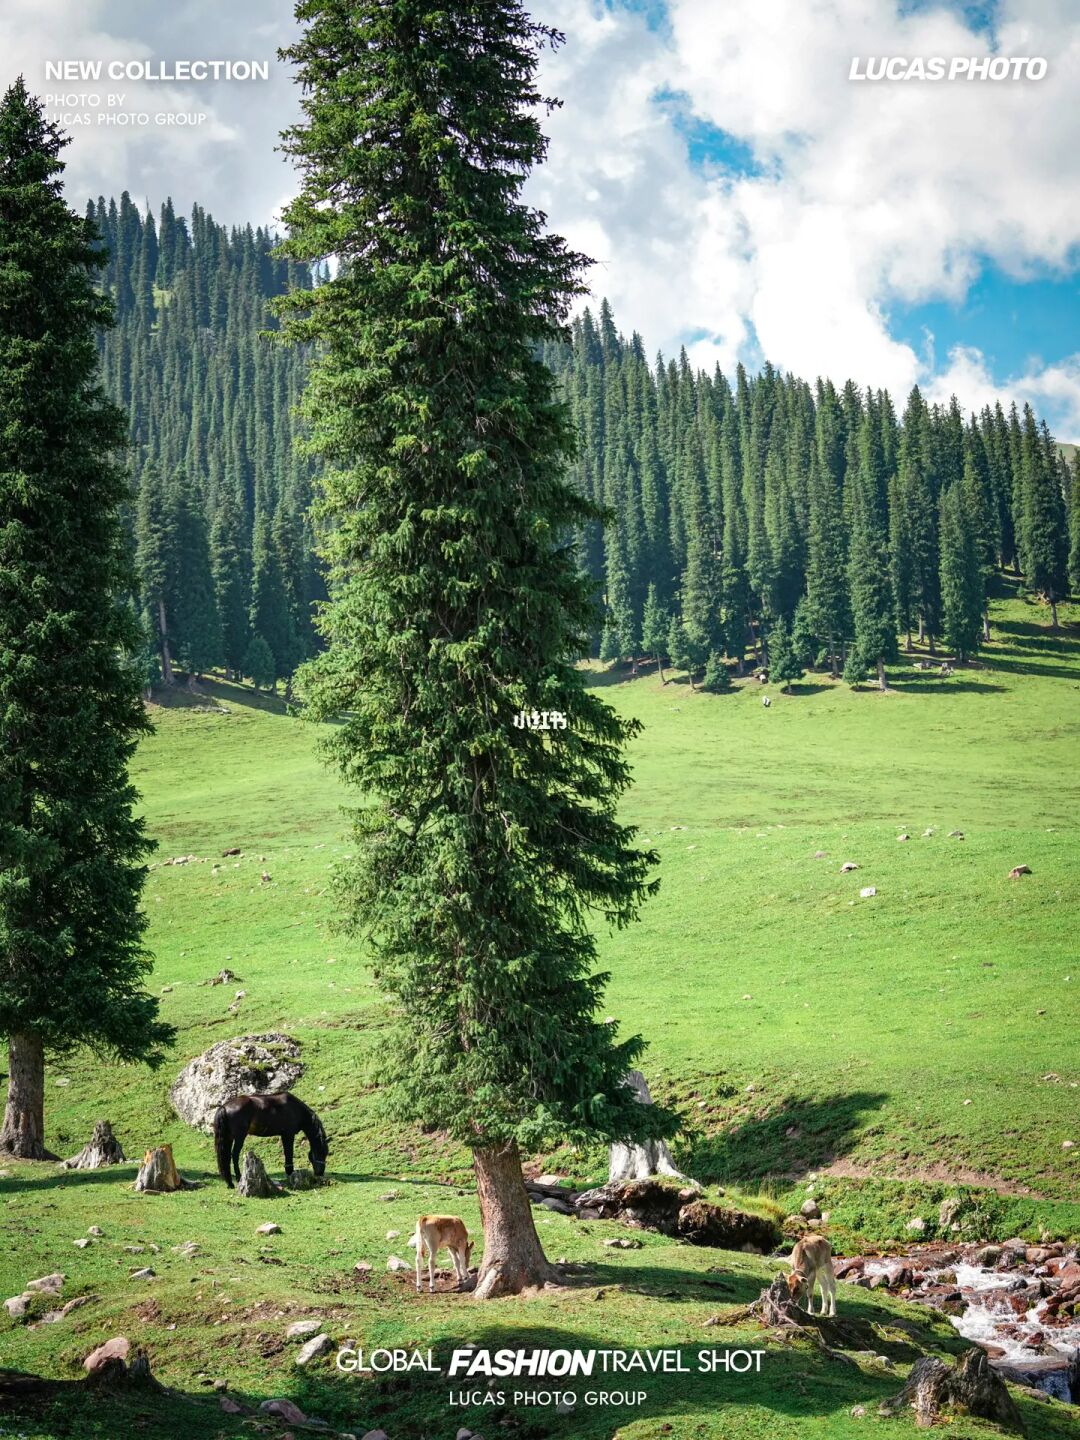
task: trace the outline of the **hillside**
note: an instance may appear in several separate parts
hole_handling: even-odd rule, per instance
[[[646,723],[632,756],[636,784],[623,810],[660,853],[661,892],[635,928],[601,939],[610,1013],[648,1038],[647,1077],[686,1119],[678,1158],[697,1176],[793,1207],[813,1171],[840,1249],[900,1239],[913,1215],[930,1221],[958,1181],[982,1184],[971,1234],[1079,1234],[1077,1136],[1077,964],[1080,612],[1063,606],[1064,632],[1048,634],[1045,609],[1011,595],[994,603],[994,639],[982,662],[947,679],[897,666],[888,696],[808,675],[789,697],[749,681],[718,697],[623,668],[595,670],[608,700]],[[205,695],[154,708],[156,730],[138,752],[137,777],[160,852],[145,893],[163,1014],[180,1028],[175,1056],[160,1074],[98,1063],[83,1053],[49,1070],[47,1143],[70,1155],[106,1114],[132,1157],[159,1140],[172,1141],[181,1171],[206,1188],[161,1199],[131,1194],[133,1170],[60,1174],[51,1165],[12,1166],[1,1180],[0,1287],[14,1295],[29,1277],[63,1269],[69,1294],[100,1297],[62,1323],[31,1329],[0,1319],[4,1364],[57,1378],[75,1377],[82,1354],[108,1334],[125,1333],[151,1350],[157,1376],[190,1398],[173,1402],[189,1437],[242,1433],[201,1391],[218,1377],[252,1400],[281,1394],[346,1428],[384,1423],[392,1437],[448,1434],[444,1388],[415,1379],[359,1380],[319,1366],[301,1376],[279,1338],[290,1319],[317,1312],[340,1339],[444,1347],[451,1340],[699,1346],[717,1335],[701,1324],[758,1293],[771,1262],[684,1248],[651,1234],[637,1252],[603,1248],[612,1226],[542,1218],[548,1252],[588,1264],[584,1288],[546,1299],[498,1302],[477,1321],[461,1297],[415,1300],[411,1280],[382,1273],[422,1210],[453,1210],[478,1223],[465,1157],[431,1136],[388,1130],[376,1113],[382,1010],[360,947],[330,934],[329,870],[348,854],[339,788],[318,762],[313,730],[249,688],[207,681]],[[296,1089],[321,1113],[332,1141],[327,1188],[277,1201],[243,1202],[215,1179],[211,1144],[172,1115],[166,1092],[181,1066],[217,1039],[281,1029],[301,1040],[308,1073]],[[851,1410],[899,1389],[895,1374],[839,1364],[798,1347],[743,1381],[654,1381],[644,1410],[524,1418],[513,1434],[637,1440],[656,1435],[785,1440],[858,1434]],[[20,1433],[119,1437],[142,1432],[137,1407],[106,1416],[72,1415],[59,1400],[46,1419],[20,1418]],[[841,1286],[841,1306],[889,1325],[927,1321],[898,1301]],[[1060,1409],[1023,1402],[1032,1437],[1075,1434]],[[584,1180],[603,1172],[603,1155],[564,1152],[536,1162]],[[716,1344],[759,1344],[760,1332],[741,1323]],[[925,1345],[957,1344],[942,1328],[916,1332]],[[72,1248],[91,1223],[106,1232],[98,1245]],[[277,1141],[259,1141],[272,1172],[282,1167]],[[252,1233],[271,1214],[284,1232],[267,1240]],[[989,1434],[978,1422],[957,1421],[954,1436]],[[134,1283],[127,1272],[149,1261],[158,1277]],[[224,988],[206,983],[226,965],[238,979]],[[169,1248],[194,1239],[202,1253],[190,1260]],[[461,1422],[488,1426],[485,1413],[462,1411]],[[357,1259],[374,1265],[369,1281],[353,1274]]]

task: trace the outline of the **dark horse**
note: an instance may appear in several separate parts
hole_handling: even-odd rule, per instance
[[[214,1115],[213,1130],[219,1174],[231,1189],[230,1159],[237,1181],[240,1177],[239,1156],[248,1135],[281,1136],[286,1174],[293,1174],[293,1147],[296,1133],[302,1130],[308,1141],[311,1166],[315,1176],[323,1176],[329,1146],[324,1128],[318,1117],[307,1105],[290,1093],[234,1096],[218,1108]]]

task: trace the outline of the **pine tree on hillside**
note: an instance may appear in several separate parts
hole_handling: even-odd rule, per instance
[[[666,683],[663,671],[664,660],[667,652],[667,638],[670,626],[670,617],[666,609],[659,600],[655,583],[649,583],[643,614],[642,635],[642,643],[645,654],[655,657],[658,673],[662,683]]]
[[[792,682],[802,677],[804,673],[794,650],[790,632],[786,622],[781,616],[769,636],[769,679],[782,687],[784,692],[790,694]]]
[[[940,576],[944,641],[962,664],[977,650],[982,627],[984,599],[984,584],[976,535],[977,526],[968,508],[962,484],[954,482],[942,495],[939,503],[940,513],[941,572]]]
[[[177,657],[188,672],[190,687],[205,671],[222,664],[222,636],[205,519],[202,501],[191,481],[186,476],[177,476],[174,482],[173,518],[176,559],[174,612]]]
[[[139,902],[150,848],[127,767],[138,739],[149,728],[141,700],[140,631],[129,597],[134,585],[122,515],[130,493],[121,460],[127,421],[101,391],[95,333],[111,323],[112,308],[96,284],[103,258],[96,229],[66,207],[62,196],[63,138],[19,78],[0,101],[0,563],[0,1029],[9,1038],[9,1073],[0,1151],[26,1159],[50,1158],[44,1144],[44,1059],[86,1045],[126,1060],[159,1062],[174,1032],[157,1020],[157,1002],[146,990],[145,917]]]
[[[332,596],[320,619],[327,650],[306,669],[301,687],[312,717],[344,716],[328,743],[342,774],[364,797],[354,816],[357,851],[340,889],[347,917],[373,938],[379,982],[403,1021],[382,1055],[382,1083],[402,1117],[443,1130],[472,1151],[485,1234],[476,1295],[485,1298],[558,1279],[543,1254],[523,1181],[520,1154],[556,1142],[668,1133],[674,1117],[638,1102],[623,1079],[643,1047],[599,1020],[592,912],[624,925],[651,889],[652,853],[640,851],[614,811],[630,779],[621,746],[636,731],[586,686],[577,665],[595,616],[592,588],[579,573],[567,533],[598,513],[561,475],[574,438],[538,348],[561,337],[583,265],[519,198],[527,173],[544,155],[534,77],[539,50],[556,36],[527,18],[517,0],[433,7],[424,0],[299,0],[302,36],[286,53],[303,87],[303,118],[285,137],[301,176],[301,194],[287,207],[288,255],[307,262],[332,253],[350,257],[331,282],[282,306],[289,338],[320,346],[306,403],[314,447],[327,463],[320,481]],[[515,713],[539,704],[566,714],[568,728],[553,734],[512,725]]]
[[[135,526],[136,560],[140,589],[154,640],[159,654],[161,681],[166,687],[174,684],[172,657],[171,607],[174,594],[174,578],[176,571],[176,532],[173,496],[158,466],[144,470],[137,501]]]
[[[1021,460],[1019,545],[1021,569],[1027,589],[1042,596],[1050,606],[1053,629],[1058,627],[1057,605],[1067,592],[1068,549],[1064,502],[1056,449],[1044,427],[1040,431],[1030,405],[1024,405]]]
[[[888,690],[885,665],[898,659],[894,602],[888,576],[888,562],[883,536],[875,530],[876,506],[863,495],[857,495],[853,506],[851,543],[849,557],[849,580],[854,629],[854,647],[860,664],[867,669],[876,668],[879,686],[882,691]]]
[[[243,536],[239,513],[231,497],[227,495],[216,509],[209,538],[210,560],[216,605],[221,627],[222,658],[230,676],[241,674],[249,640],[249,605],[245,572]]]
[[[1073,453],[1070,475],[1069,534],[1070,542],[1068,566],[1068,576],[1072,593],[1076,597],[1080,597],[1080,448]]]

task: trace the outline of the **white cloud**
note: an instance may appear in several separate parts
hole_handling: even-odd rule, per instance
[[[597,293],[609,293],[619,319],[670,349],[682,334],[707,332],[692,348],[699,363],[762,356],[804,375],[824,373],[905,392],[916,380],[935,389],[932,336],[923,354],[890,333],[889,310],[934,300],[960,301],[985,263],[1019,279],[1072,265],[1080,241],[1080,110],[1072,102],[1072,77],[1080,63],[1080,14],[1063,0],[1004,0],[998,8],[997,49],[1004,55],[1043,55],[1050,64],[1042,82],[861,84],[847,79],[852,56],[988,55],[990,39],[945,6],[902,14],[887,0],[758,0],[753,5],[717,4],[715,0],[669,0],[670,34],[651,32],[640,15],[602,11],[583,19],[581,0],[547,0],[542,9],[572,37],[550,75],[569,103],[553,133],[550,170],[541,184],[552,223],[574,237],[586,223],[608,239],[609,268],[592,278]],[[705,174],[695,168],[656,93],[684,91],[693,117],[734,137],[757,162],[751,175]],[[1055,422],[1076,428],[1076,408],[1068,398],[1069,364],[1049,369],[1040,393]],[[620,175],[596,191],[593,177],[612,173],[611,155],[629,145],[637,161],[631,184]],[[954,354],[946,371],[971,380]],[[582,34],[591,29],[607,36],[604,46]]]
[[[866,84],[847,80],[852,56],[986,54],[989,36],[968,28],[959,5],[899,12],[899,0],[668,0],[668,27],[658,31],[622,0],[532,0],[539,17],[567,32],[567,45],[543,60],[541,84],[565,102],[545,123],[551,138],[550,161],[529,181],[528,196],[573,245],[594,257],[593,291],[610,297],[619,324],[670,354],[683,340],[697,365],[773,362],[804,375],[887,385],[901,396],[917,380],[936,394],[950,386],[974,395],[1016,386],[1039,400],[1061,432],[1080,437],[1076,362],[1066,360],[1009,377],[991,375],[985,357],[960,347],[936,366],[932,336],[918,349],[892,332],[890,315],[929,300],[959,301],[988,262],[1017,279],[1073,266],[1080,249],[1080,108],[1073,103],[1072,77],[1080,67],[1080,14],[1073,0],[998,0],[996,46],[1005,55],[1045,55],[1050,71],[1042,82]],[[269,84],[125,85],[131,107],[205,109],[212,118],[199,132],[80,130],[67,153],[72,200],[126,189],[157,204],[169,192],[185,211],[196,199],[224,221],[266,223],[290,191],[292,176],[274,147],[298,100],[286,70],[275,62]],[[6,0],[0,18],[0,45],[9,74],[23,69],[32,88],[43,89],[45,57],[272,58],[295,28],[289,2],[182,0],[166,8],[129,0]],[[755,160],[751,173],[692,163],[679,117],[725,131]]]

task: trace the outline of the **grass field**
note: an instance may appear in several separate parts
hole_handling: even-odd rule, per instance
[[[966,1234],[1080,1234],[1080,954],[1080,613],[1063,606],[1064,631],[1050,635],[1044,610],[1009,595],[994,607],[994,641],[980,663],[947,680],[899,666],[888,696],[809,677],[765,709],[755,681],[717,697],[621,671],[594,674],[612,705],[645,721],[624,813],[660,853],[661,892],[632,929],[600,939],[609,1013],[650,1040],[645,1072],[686,1121],[677,1156],[697,1177],[793,1207],[810,1173],[840,1249],[899,1240],[916,1214],[934,1230],[940,1200],[963,1186]],[[302,1372],[282,1339],[289,1319],[319,1315],[336,1341],[448,1349],[451,1341],[682,1347],[762,1345],[758,1327],[703,1328],[757,1294],[776,1262],[682,1247],[650,1234],[636,1252],[605,1249],[614,1226],[541,1217],[548,1253],[587,1265],[580,1284],[562,1294],[475,1306],[464,1296],[414,1297],[410,1278],[385,1273],[422,1209],[453,1210],[478,1223],[465,1157],[434,1136],[386,1131],[375,1116],[382,1009],[359,948],[330,932],[329,871],[348,855],[341,791],[316,758],[314,730],[244,688],[208,684],[227,715],[180,703],[156,710],[157,732],[141,746],[136,772],[161,860],[191,853],[205,862],[155,868],[145,890],[163,1014],[180,1028],[175,1055],[158,1075],[76,1056],[49,1069],[47,1135],[53,1150],[72,1154],[106,1114],[130,1155],[171,1140],[181,1170],[206,1188],[166,1198],[132,1194],[133,1168],[64,1175],[50,1165],[8,1165],[0,1184],[0,1292],[16,1295],[28,1279],[58,1269],[68,1274],[64,1294],[98,1297],[60,1323],[31,1328],[0,1317],[0,1364],[73,1381],[84,1353],[118,1332],[150,1349],[156,1375],[173,1390],[165,1429],[152,1402],[133,1397],[102,1413],[65,1393],[0,1424],[0,1435],[251,1435],[254,1420],[226,1415],[209,1387],[220,1378],[248,1404],[280,1394],[357,1435],[382,1423],[393,1440],[454,1436],[460,1424],[497,1434],[500,1409],[448,1409],[445,1379],[342,1376],[325,1360]],[[511,1412],[516,1437],[774,1439],[860,1435],[872,1421],[849,1414],[899,1389],[899,1376],[871,1359],[845,1365],[801,1345],[769,1348],[760,1375],[650,1377],[641,1407]],[[242,1201],[215,1180],[211,1145],[170,1111],[167,1088],[183,1063],[219,1038],[280,1028],[302,1041],[308,1070],[297,1091],[322,1114],[331,1138],[330,1185],[271,1202]],[[841,1306],[882,1325],[880,1348],[901,1370],[921,1346],[956,1348],[952,1332],[898,1302],[842,1286]],[[1032,1437],[1080,1435],[1077,1412],[1022,1401]],[[603,1154],[563,1151],[536,1161],[582,1180],[603,1172]],[[225,965],[241,978],[225,989],[204,983]],[[95,1223],[105,1235],[84,1251],[72,1243]],[[979,1422],[956,1420],[951,1435],[989,1434]],[[260,1238],[254,1228],[272,1214],[284,1233]],[[130,1281],[129,1270],[150,1263],[156,1278]],[[259,1149],[277,1171],[281,1153],[267,1140]],[[189,1240],[201,1248],[192,1259],[170,1249]]]

